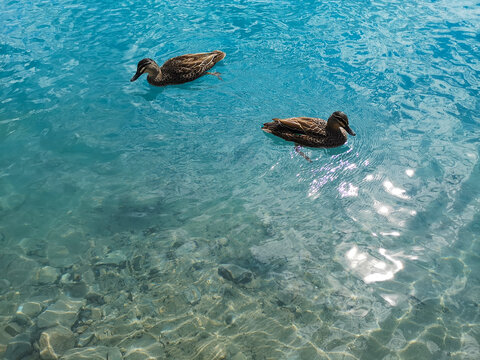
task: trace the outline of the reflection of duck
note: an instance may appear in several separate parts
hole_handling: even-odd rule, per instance
[[[219,73],[208,73],[207,71],[224,58],[226,54],[218,50],[207,53],[188,54],[172,58],[168,60],[160,67],[154,60],[147,58],[140,61],[137,66],[137,72],[131,79],[132,82],[139,78],[142,74],[147,73],[147,80],[151,85],[158,86],[163,86],[173,84],[179,84],[195,80],[205,74],[209,74],[214,75],[220,78]]]
[[[261,129],[267,132],[289,141],[295,142],[297,151],[308,160],[311,160],[298,150],[298,145],[310,147],[318,147],[329,148],[341,146],[347,141],[347,133],[355,137],[355,132],[349,127],[349,123],[347,115],[340,111],[336,111],[329,117],[328,121],[316,118],[302,117],[298,117],[283,119],[273,118],[274,122],[265,123]]]

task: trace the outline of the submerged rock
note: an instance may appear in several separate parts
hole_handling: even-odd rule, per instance
[[[277,300],[277,304],[280,306],[285,306],[290,304],[294,301],[297,296],[297,293],[287,290],[282,290],[278,292],[276,296]]]
[[[66,294],[71,297],[74,298],[84,298],[87,293],[89,289],[87,284],[85,282],[81,281],[79,282],[74,282],[67,284],[64,285],[63,288]]]
[[[116,266],[120,267],[124,266],[127,260],[127,258],[125,254],[121,251],[119,250],[115,250],[117,251],[113,251],[105,256],[102,260],[98,261],[95,265],[99,266],[103,265],[108,266]]]
[[[91,332],[92,331],[88,331],[83,333],[78,336],[78,347],[84,347],[91,343],[95,338],[95,333]]]
[[[80,279],[81,278],[76,278],[70,274],[64,274],[60,280],[60,284],[65,292],[69,297],[76,298],[84,298],[88,292],[89,288],[86,282]]]
[[[42,310],[42,306],[40,303],[36,302],[26,302],[18,307],[17,312],[17,314],[23,314],[29,317],[29,318],[33,318],[37,316]]]
[[[63,299],[58,301],[54,304],[50,306],[42,313],[38,317],[37,321],[37,325],[40,329],[52,327],[58,325],[64,326],[70,329],[77,319],[80,308],[84,305],[84,301],[75,301],[67,299]]]
[[[51,265],[58,268],[67,267],[71,266],[74,261],[73,257],[69,250],[66,246],[55,244],[49,244],[47,251],[47,257],[50,264]]]
[[[126,354],[124,358],[126,360],[151,360],[156,359],[149,355],[147,351],[143,349],[134,349]]]
[[[195,305],[200,302],[201,298],[201,294],[199,290],[196,286],[192,285],[191,285],[183,293],[186,300],[188,304],[193,305]]]
[[[232,313],[227,313],[225,317],[225,324],[230,325],[234,323],[235,319],[235,315]]]
[[[30,328],[33,324],[32,320],[27,316],[24,314],[16,312],[10,319],[10,320],[4,328],[3,330],[8,334],[13,337],[18,335],[19,334],[26,332],[28,328]]]
[[[246,360],[248,359],[243,353],[239,352],[235,354],[236,355],[232,357],[231,360]]]
[[[4,355],[6,360],[19,360],[24,359],[28,355],[32,353],[33,349],[30,340],[30,336],[24,333],[13,337],[8,344],[6,351]]]
[[[196,250],[198,246],[196,242],[194,241],[189,241],[179,247],[175,250],[175,253],[177,257],[189,256],[190,255]]]
[[[237,284],[245,284],[250,282],[253,278],[253,273],[250,271],[239,266],[232,264],[221,264],[218,269],[218,274],[228,281],[231,281]]]
[[[105,304],[105,300],[103,296],[101,294],[93,292],[89,292],[85,297],[87,301],[88,304],[99,305],[103,305]]]
[[[75,337],[72,331],[62,326],[58,326],[53,328],[48,329],[42,332],[40,336],[39,342],[40,354],[41,359],[48,360],[56,360],[68,350],[74,347],[75,343]]]
[[[41,268],[36,272],[35,279],[38,284],[43,285],[52,284],[56,282],[60,274],[59,270],[53,267],[49,266],[46,266]]]
[[[130,262],[130,267],[131,271],[136,272],[140,272],[144,270],[145,264],[145,257],[142,255],[137,255],[133,257],[133,258]]]
[[[38,264],[37,262],[22,256],[22,257],[12,253],[4,252],[6,253],[0,254],[0,274],[12,284],[15,284],[16,288],[20,286],[26,282],[32,280],[32,277],[35,273],[38,268]]]
[[[3,330],[8,334],[13,337],[23,332],[25,328],[15,322],[9,322],[4,328]]]
[[[42,263],[47,260],[47,251],[48,243],[44,240],[36,238],[24,238],[18,243],[19,247],[23,250],[25,255],[31,258],[33,258]]]

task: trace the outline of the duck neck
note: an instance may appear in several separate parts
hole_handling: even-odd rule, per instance
[[[160,67],[154,67],[156,68],[149,69],[148,73],[147,80],[150,84],[158,86],[162,81],[162,73]]]
[[[334,125],[332,122],[328,121],[327,124],[326,129],[329,133],[334,134],[342,134],[342,133],[339,126]]]

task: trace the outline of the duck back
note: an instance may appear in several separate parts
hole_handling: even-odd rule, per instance
[[[216,50],[208,53],[188,54],[172,58],[166,61],[161,67],[162,79],[160,85],[179,84],[195,80],[205,74],[209,70],[218,62],[225,58],[226,53]]]

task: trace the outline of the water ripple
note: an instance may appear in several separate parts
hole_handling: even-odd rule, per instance
[[[467,1],[385,1],[355,2],[235,1],[231,2],[130,0],[98,2],[61,1],[5,2],[0,5],[0,240],[6,250],[36,265],[45,245],[49,254],[87,245],[93,255],[105,248],[130,254],[145,246],[160,269],[148,268],[149,275],[161,271],[158,294],[147,286],[141,298],[154,302],[157,295],[165,293],[164,322],[154,324],[155,341],[166,336],[188,342],[192,352],[164,343],[172,354],[226,357],[225,343],[257,358],[366,357],[371,343],[379,357],[446,357],[453,353],[466,358],[478,354],[478,280],[479,166],[480,14],[477,4]],[[314,160],[310,164],[295,152],[292,144],[265,135],[259,128],[273,117],[308,116],[327,118],[335,109],[346,112],[357,135],[337,149],[303,149]],[[178,54],[223,49],[228,56],[216,66],[224,81],[208,75],[191,83],[159,89],[150,87],[143,78],[133,84],[129,82],[139,60],[148,56],[161,62]],[[251,288],[219,283],[215,266],[227,261],[250,268],[257,276]],[[179,306],[176,289],[195,289],[195,305]],[[59,265],[58,269],[89,268],[91,264],[74,256],[61,258],[81,263]],[[11,283],[21,297],[33,292],[30,286]],[[124,236],[144,236],[133,246]],[[204,329],[201,340],[188,327]],[[8,282],[26,271],[20,268]],[[433,343],[440,333],[445,342]],[[188,319],[176,314],[177,306]],[[383,328],[394,323],[395,331]],[[40,261],[60,261],[54,257]]]

